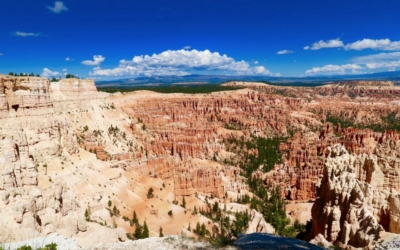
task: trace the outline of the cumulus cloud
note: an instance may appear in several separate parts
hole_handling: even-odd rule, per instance
[[[73,61],[75,59],[68,57],[64,60],[67,61]]]
[[[302,49],[307,50],[309,49],[314,50],[318,50],[324,48],[332,48],[343,47],[344,45],[342,41],[338,38],[336,39],[334,39],[326,41],[321,40],[312,44],[312,46],[306,46]]]
[[[97,66],[101,64],[105,59],[106,58],[101,55],[94,55],[93,57],[93,61],[89,60],[85,60],[81,62],[83,64],[89,66]]]
[[[294,53],[294,51],[288,50],[282,50],[277,52],[278,55],[289,54]]]
[[[217,52],[211,52],[208,50],[201,51],[195,50],[168,50],[159,54],[136,56],[131,60],[121,60],[118,67],[111,69],[102,69],[99,67],[94,68],[90,74],[97,76],[121,76],[125,75],[134,76],[151,76],[174,75],[187,75],[197,71],[218,71],[227,74],[254,74],[269,75],[272,73],[263,66],[251,67],[246,61],[236,61],[232,58],[224,54],[222,55]]]
[[[341,74],[354,73],[352,74],[358,73],[360,73],[356,71],[362,69],[361,65],[353,64],[335,65],[329,64],[331,65],[326,65],[322,67],[315,67],[305,72],[306,75],[328,75]]]
[[[258,67],[254,67],[254,70],[250,73],[261,75],[272,75],[270,74],[272,73],[263,66],[256,66]]]
[[[188,50],[191,49],[191,46],[184,46],[183,48],[184,50]]]
[[[42,73],[41,76],[46,78],[60,76],[60,73],[59,72],[55,72],[54,70],[54,72],[47,68],[44,68]]]
[[[361,50],[365,49],[384,50],[400,50],[400,41],[393,41],[393,42],[389,39],[376,39],[378,40],[370,39],[364,39],[354,42],[355,43],[350,43],[345,46],[344,45],[345,50]]]
[[[62,12],[63,11],[68,11],[68,9],[63,2],[59,1],[55,1],[57,2],[54,2],[54,7],[48,6],[47,5],[47,9],[51,10],[53,13],[57,13],[57,14]]]
[[[24,37],[34,36],[38,36],[41,34],[39,33],[25,32],[17,31],[13,33],[15,34],[13,35]]]

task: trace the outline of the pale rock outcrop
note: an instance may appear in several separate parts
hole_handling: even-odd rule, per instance
[[[71,78],[68,79],[63,79],[57,82],[51,82],[49,88],[50,93],[52,98],[55,112],[61,112],[77,110],[85,110],[90,108],[90,102],[94,100],[104,100],[109,97],[109,94],[102,92],[98,92],[93,80],[86,80]]]
[[[77,233],[80,231],[86,231],[87,226],[74,194],[70,191],[68,191],[65,183],[57,183],[45,190],[41,190],[33,187],[21,187],[3,191],[2,196],[2,203],[8,205],[2,208],[1,213],[2,216],[8,218],[6,223],[2,228],[8,228],[13,230],[14,237],[22,239],[24,230],[29,228],[44,235],[54,232],[61,228],[68,231]]]
[[[331,246],[333,245],[327,241],[324,237],[323,235],[319,234],[318,234],[315,238],[310,241],[310,243],[323,247],[327,249]]]
[[[397,224],[399,207],[398,184],[398,173],[400,166],[400,161],[398,157],[392,157],[400,152],[400,141],[389,141],[377,147],[374,154],[350,155],[342,145],[335,145],[329,149],[329,154],[325,164],[323,177],[318,192],[318,196],[312,209],[312,234],[314,238],[320,234],[329,241],[333,242],[342,247],[355,247],[372,249],[380,238],[380,233],[386,231],[394,233],[399,233]]]
[[[268,223],[265,220],[262,214],[253,209],[250,212],[250,221],[247,228],[245,233],[247,234],[254,233],[266,233],[273,234],[275,233],[275,229]]]
[[[2,99],[4,108],[0,120],[1,124],[0,133],[0,167],[1,174],[0,179],[0,191],[12,187],[33,186],[37,185],[36,173],[34,164],[40,159],[47,158],[61,153],[64,148],[70,153],[76,152],[77,148],[76,139],[66,119],[55,115],[49,89],[50,82],[46,79],[35,77],[12,77],[6,76],[1,78],[0,91],[0,95],[4,95]]]
[[[393,194],[389,196],[389,201],[388,199],[390,215],[389,231],[392,232],[396,233],[400,233],[400,194]]]
[[[370,129],[342,128],[335,126],[331,123],[327,122],[323,126],[322,130],[319,134],[312,132],[303,133],[299,132],[297,133],[285,143],[281,143],[280,150],[282,153],[283,163],[275,165],[274,169],[265,175],[266,182],[271,182],[281,187],[282,192],[282,196],[290,200],[305,201],[316,199],[316,185],[321,179],[325,162],[328,155],[328,147],[337,144],[343,145],[346,149],[354,154],[372,154],[377,148],[377,146],[385,143],[389,140],[394,141],[400,140],[400,135],[395,131],[387,130],[383,132],[375,132]],[[397,186],[395,190],[400,190]],[[384,148],[379,147],[381,151]],[[398,183],[397,181],[392,183]]]
[[[10,232],[17,238],[29,232],[33,234],[38,233],[45,235],[54,232],[58,229],[63,228],[75,233],[86,230],[86,222],[73,192],[69,190],[65,182],[50,183],[47,188],[42,190],[38,185],[38,170],[39,164],[63,153],[72,154],[78,151],[75,133],[65,116],[56,113],[54,109],[54,103],[49,80],[37,77],[22,77],[0,76],[0,193],[1,197],[0,208],[0,214],[4,220],[3,230],[12,228]]]

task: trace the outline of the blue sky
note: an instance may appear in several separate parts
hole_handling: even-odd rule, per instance
[[[0,73],[16,72],[37,73],[47,77],[58,76],[68,73],[98,79],[124,78],[137,76],[207,74],[296,76],[363,73],[399,70],[400,66],[400,0],[247,0],[112,0],[92,1],[64,0],[60,1],[4,0],[0,12]]]

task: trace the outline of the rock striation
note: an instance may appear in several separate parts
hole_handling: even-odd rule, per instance
[[[268,223],[265,221],[264,217],[260,213],[253,209],[250,212],[250,221],[248,226],[246,230],[246,234],[257,233],[264,233],[273,234],[275,233],[275,229]]]
[[[312,235],[316,238],[320,233],[327,240],[336,244],[341,247],[349,246],[359,248],[373,249],[374,245],[379,241],[381,233],[385,231],[393,233],[399,233],[398,221],[399,201],[399,184],[398,174],[400,163],[399,157],[400,142],[391,140],[377,146],[373,154],[367,154],[351,155],[342,145],[335,145],[329,149],[329,153],[325,164],[323,177],[318,190],[318,196],[312,209]]]
[[[332,96],[336,95],[341,97],[345,96],[353,98],[356,97],[361,97],[384,98],[394,98],[400,94],[400,87],[395,85],[392,81],[340,81],[321,86],[316,88],[316,93],[325,96]]]
[[[65,149],[70,153],[75,153],[78,149],[73,133],[74,134],[67,121],[55,114],[52,100],[50,94],[50,82],[46,79],[35,77],[8,77],[0,78],[0,97],[2,109],[0,120],[1,125],[0,132],[1,136],[0,147],[0,166],[1,172],[0,189],[15,188],[26,186],[37,186],[37,174],[35,170],[35,162],[41,159],[59,154]]]
[[[48,168],[47,164],[43,163],[57,157],[63,153],[70,154],[78,153],[79,149],[74,130],[65,115],[58,113],[51,84],[49,80],[37,77],[22,77],[0,76],[0,189],[1,201],[0,205],[3,222],[3,235],[12,235],[16,240],[28,234],[33,236],[37,233],[46,235],[60,229],[76,233],[86,231],[86,222],[74,192],[70,190],[66,182],[60,181],[52,183],[52,179],[42,182],[43,176],[39,173],[38,168]],[[88,89],[81,89],[79,83],[76,88],[78,92],[84,92]],[[64,89],[60,89],[60,98],[69,93],[63,93]],[[91,80],[91,88],[97,90]]]
[[[396,141],[400,140],[399,134],[395,131],[374,132],[369,129],[341,128],[330,123],[326,123],[319,135],[313,132],[301,133],[297,133],[285,143],[280,144],[280,149],[283,155],[284,162],[275,166],[274,170],[264,176],[266,182],[270,182],[281,187],[282,192],[282,196],[290,200],[301,201],[315,200],[317,191],[317,185],[321,180],[325,163],[329,153],[328,148],[336,144],[342,145],[349,151],[356,155],[363,154],[373,154],[377,146],[385,143],[388,141]]]

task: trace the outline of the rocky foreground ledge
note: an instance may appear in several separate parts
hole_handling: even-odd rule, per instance
[[[185,249],[189,250],[212,249],[217,249],[205,241],[197,241],[192,238],[189,238],[173,235],[162,237],[154,237],[133,241],[129,241],[117,243],[98,244],[88,247],[82,247],[75,239],[67,238],[57,234],[52,234],[45,237],[34,238],[29,240],[4,244],[2,249],[12,250],[24,246],[31,246],[33,249],[42,248],[47,244],[56,243],[59,250],[129,250],[133,249],[148,250],[160,249],[165,250],[176,250]],[[254,233],[252,234],[244,235],[237,240],[234,244],[236,246],[228,246],[218,249],[230,250],[269,249],[318,250],[322,250],[323,248],[317,246],[300,240],[262,233]]]
[[[184,238],[174,235],[162,237],[153,237],[134,241],[130,241],[115,243],[104,243],[86,247],[81,246],[75,239],[67,238],[58,234],[52,234],[45,237],[40,237],[18,242],[8,243],[0,245],[5,250],[12,250],[17,249],[23,246],[30,246],[34,249],[43,248],[47,245],[53,243],[57,244],[57,249],[60,250],[127,250],[133,249],[148,250],[161,249],[165,250],[188,249],[214,249],[208,242],[202,241],[196,241],[191,238]],[[237,249],[234,247],[227,247],[226,249]]]

